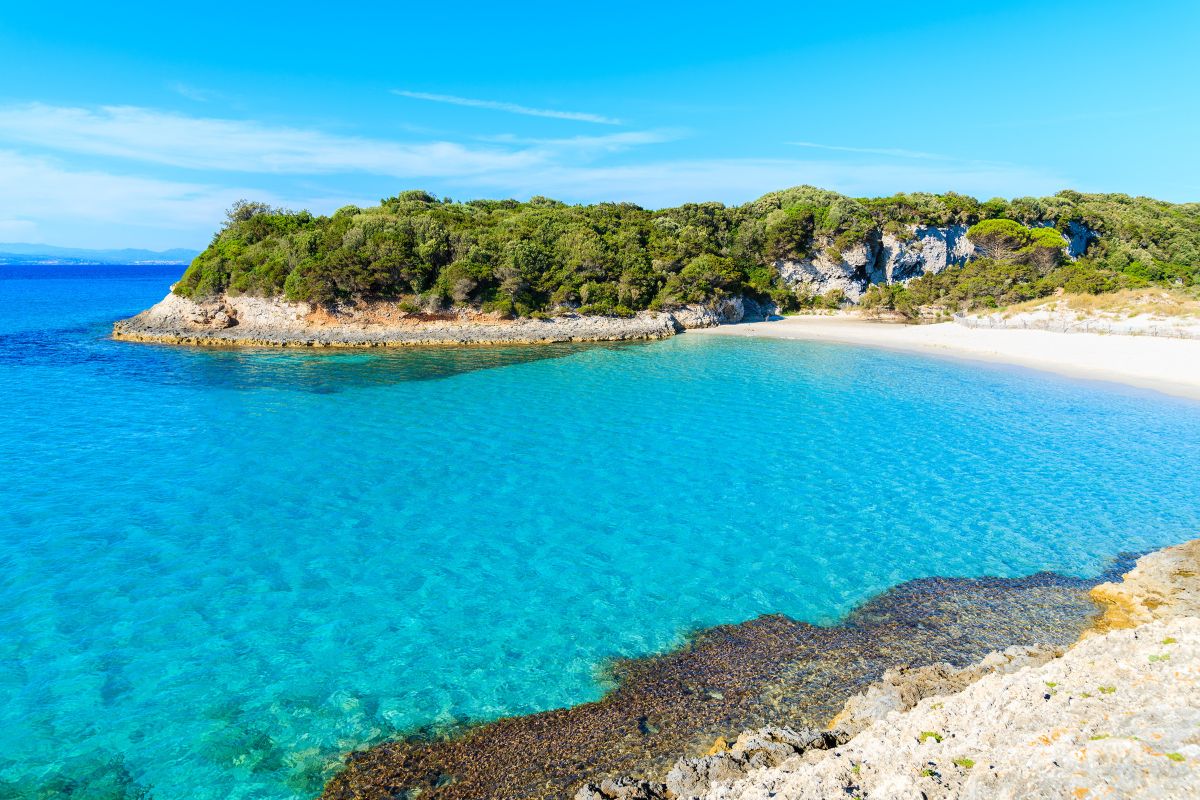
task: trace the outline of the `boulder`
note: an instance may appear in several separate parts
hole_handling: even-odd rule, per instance
[[[725,297],[709,305],[694,304],[679,307],[670,312],[679,330],[714,327],[721,324],[768,319],[779,311],[773,302],[761,303],[745,297]]]
[[[753,770],[779,766],[787,760],[810,751],[831,749],[849,741],[849,734],[843,731],[821,731],[813,729],[794,730],[790,728],[773,726],[742,733],[728,751],[700,757],[680,760],[667,775],[666,788],[669,796],[681,800],[705,796],[714,786],[732,783],[745,777]]]
[[[596,783],[589,783],[580,788],[574,796],[574,800],[666,800],[667,796],[665,784],[630,778],[609,778]]]

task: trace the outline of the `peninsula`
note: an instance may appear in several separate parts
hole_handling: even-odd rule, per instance
[[[1200,204],[1175,204],[1143,198],[1064,191],[1051,197],[980,201],[958,194],[905,194],[860,200],[809,186],[770,193],[741,207],[702,202],[653,211],[623,202],[573,207],[550,199],[449,201],[421,191],[406,191],[372,208],[345,207],[326,217],[243,201],[231,208],[225,225],[160,304],[113,327],[116,338],[190,344],[276,346],[362,346],[656,339],[687,329],[809,311],[856,310],[888,319],[931,321],[1049,298],[1160,289],[1178,303],[1194,304],[1200,277]]]

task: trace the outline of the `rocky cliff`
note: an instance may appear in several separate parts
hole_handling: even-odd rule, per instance
[[[821,800],[832,797],[909,798],[1179,798],[1200,796],[1200,562],[1200,539],[1143,557],[1122,581],[1095,587],[1093,597],[1107,609],[1094,628],[1069,650],[1039,647],[1011,648],[961,670],[946,664],[888,672],[882,680],[848,702],[828,732],[775,727],[743,733],[730,748],[719,742],[709,756],[680,760],[661,783],[636,779],[610,780],[582,787],[576,800],[644,800],[698,798],[705,800]]]
[[[830,242],[820,243],[815,255],[801,260],[779,260],[774,264],[784,281],[791,287],[818,296],[833,290],[841,291],[846,300],[857,303],[871,284],[901,283],[926,274],[937,274],[951,267],[960,267],[976,254],[976,247],[967,236],[967,225],[954,225],[945,227],[909,226],[906,234],[900,236],[884,231],[871,231],[858,243],[839,252]],[[1071,223],[1063,239],[1064,250],[1071,260],[1080,257],[1097,235],[1079,223]]]

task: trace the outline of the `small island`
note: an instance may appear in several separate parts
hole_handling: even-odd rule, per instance
[[[545,198],[456,202],[421,191],[405,191],[373,208],[344,207],[329,217],[242,201],[231,208],[224,226],[161,303],[113,327],[118,339],[209,345],[350,347],[657,339],[690,329],[805,312],[850,311],[884,321],[931,322],[1055,299],[1155,291],[1153,305],[1177,316],[1196,314],[1200,265],[1200,206],[1118,195],[1063,191],[1051,197],[979,201],[966,195],[917,193],[862,199],[805,186],[770,193],[740,207],[708,202],[650,211],[629,203],[570,205]]]

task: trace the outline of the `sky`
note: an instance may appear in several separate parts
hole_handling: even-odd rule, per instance
[[[84,247],[202,248],[239,197],[326,214],[348,204],[367,206],[412,187],[459,199],[545,195],[569,202],[630,201],[651,208],[705,200],[742,203],[779,188],[808,183],[858,196],[953,190],[982,198],[1049,194],[1064,188],[1146,195],[1174,201],[1200,201],[1200,2],[1031,2],[677,3],[326,3],[75,3],[10,3],[0,14],[0,241]]]

